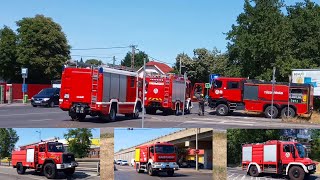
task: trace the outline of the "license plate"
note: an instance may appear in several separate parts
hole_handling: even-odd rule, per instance
[[[35,103],[41,103],[41,101],[35,101]]]

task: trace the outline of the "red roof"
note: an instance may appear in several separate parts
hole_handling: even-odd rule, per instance
[[[149,61],[149,62],[145,64],[148,66],[157,66],[162,72],[166,74],[167,73],[168,73],[174,69],[169,66],[165,64],[158,62],[153,61]]]

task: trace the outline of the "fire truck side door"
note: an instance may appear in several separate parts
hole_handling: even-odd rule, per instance
[[[282,163],[283,164],[285,165],[288,164],[294,160],[293,156],[292,149],[294,150],[294,146],[291,144],[282,144],[283,148],[282,146],[282,150],[280,154]]]
[[[39,162],[38,161],[39,164],[43,164],[46,158],[46,144],[40,144],[39,147],[38,160]]]
[[[155,148],[153,147],[155,146],[151,146],[150,149],[150,153],[149,151],[150,157],[149,155],[150,159],[153,159],[154,155]]]
[[[232,80],[227,80],[229,81],[224,81],[223,88],[219,91],[222,91],[222,96],[232,102],[241,102],[242,100],[242,96],[241,85],[240,81]]]

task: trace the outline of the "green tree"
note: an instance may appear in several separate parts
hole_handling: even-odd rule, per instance
[[[93,59],[89,59],[85,61],[86,64],[97,65],[102,65],[102,61],[101,60]]]
[[[312,129],[311,132],[312,130],[311,137],[312,140],[311,145],[311,154],[309,154],[309,158],[314,159],[312,160],[319,161],[320,159],[320,153],[319,155],[320,149],[320,130],[318,129]]]
[[[19,137],[14,129],[10,128],[0,128],[0,156],[1,158],[6,157],[10,157],[11,155],[11,153],[14,149],[16,143],[19,139]]]
[[[249,143],[261,143],[270,140],[280,140],[281,130],[278,129],[272,130],[248,129],[231,129],[227,131],[227,150],[228,156],[227,163],[230,164],[236,165],[241,163],[242,148],[242,144]]]
[[[18,30],[17,28],[19,41],[17,53],[18,55],[18,62],[23,66],[29,68],[28,83],[47,83],[51,80],[60,78],[63,63],[70,59],[70,47],[60,25],[56,23],[50,18],[46,17],[42,15],[37,15],[32,18],[24,18],[17,22]]]
[[[144,58],[146,58],[146,63],[150,61],[149,60],[148,56],[145,52],[141,51],[137,52],[139,53],[135,53],[134,58],[134,68],[141,68],[143,66]],[[128,52],[125,57],[121,62],[121,64],[122,66],[131,67],[131,63],[132,53],[130,52]]]
[[[17,77],[20,71],[20,67],[18,63],[17,62],[17,36],[14,32],[13,30],[6,26],[4,26],[4,28],[0,30],[0,78],[3,78],[4,80],[14,82],[21,79],[21,76]]]
[[[271,80],[272,76],[272,68],[277,66],[277,80],[279,81],[288,79],[288,69],[296,65],[297,61],[292,54],[292,50],[287,47],[292,47],[293,42],[291,37],[292,33],[292,29],[286,16],[282,13],[281,9],[285,5],[279,0],[245,0],[244,7],[244,12],[237,17],[237,25],[232,25],[232,29],[227,34],[227,38],[230,42],[228,43],[229,63],[231,65],[237,66],[240,70],[241,76],[267,80]],[[283,62],[287,63],[284,66]]]
[[[82,158],[86,157],[89,152],[91,143],[91,140],[90,140],[92,137],[91,129],[87,128],[77,128],[75,129],[70,129],[69,128],[68,133],[64,134],[65,139],[68,141],[68,150],[74,154],[76,158]]]

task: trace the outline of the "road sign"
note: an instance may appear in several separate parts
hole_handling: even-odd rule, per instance
[[[195,152],[197,154],[199,154],[200,150],[198,149],[196,149]]]
[[[28,74],[28,68],[21,68],[21,72],[22,78],[27,78]]]
[[[205,83],[205,88],[210,89],[211,88],[211,84],[209,83]]]
[[[209,79],[210,84],[212,81],[220,76],[220,74],[210,74]]]
[[[22,84],[22,92],[25,93],[26,93],[28,88],[27,84]]]

